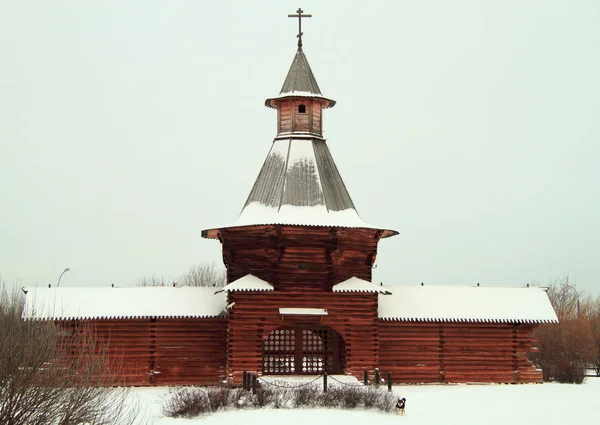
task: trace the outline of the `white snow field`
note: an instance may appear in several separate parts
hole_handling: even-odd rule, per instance
[[[137,399],[153,425],[232,425],[251,424],[316,425],[322,424],[333,425],[365,425],[408,424],[431,425],[451,424],[468,425],[511,425],[522,424],[533,425],[540,424],[547,425],[551,424],[572,425],[600,423],[600,414],[596,408],[600,400],[600,378],[590,377],[582,385],[556,384],[498,385],[402,385],[393,387],[395,394],[407,398],[406,416],[398,416],[393,413],[382,413],[374,410],[308,409],[282,409],[230,410],[191,419],[164,418],[161,413],[161,403],[168,391],[167,387],[151,388],[135,388],[132,392],[132,398]]]

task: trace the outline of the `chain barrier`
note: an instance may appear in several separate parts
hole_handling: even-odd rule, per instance
[[[319,375],[318,377],[313,380],[308,382],[297,385],[288,385],[276,384],[272,382],[269,382],[262,378],[263,377],[258,377],[257,380],[269,385],[276,387],[290,389],[298,388],[312,384],[323,377],[323,375]]]
[[[292,389],[298,388],[310,385],[323,378],[324,375],[320,375],[311,381],[303,383],[296,385],[289,385],[272,382],[267,381],[262,377],[257,377],[257,381],[259,381],[262,383],[279,388]],[[338,383],[347,387],[360,387],[364,388],[371,385],[366,385],[363,383],[357,383],[355,384],[351,383],[343,382],[337,379],[332,375],[327,375],[328,379],[330,379]],[[381,385],[383,388],[383,381]],[[373,383],[372,385],[377,385]]]
[[[331,375],[328,375],[328,378],[330,378],[335,381],[343,385],[350,387],[365,387],[365,385],[361,383],[355,384],[348,383],[340,381]]]

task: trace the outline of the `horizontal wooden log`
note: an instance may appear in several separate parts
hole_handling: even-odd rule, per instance
[[[382,371],[391,371],[394,381],[400,383],[437,382],[505,382],[510,383],[541,382],[541,371],[537,370],[526,357],[522,347],[531,348],[533,325],[489,324],[393,322],[380,321],[379,326],[379,336],[381,347],[379,353],[379,365]],[[437,350],[433,344],[437,340]]]
[[[225,380],[227,319],[111,319],[109,320],[89,320],[56,322],[62,331],[63,338],[73,338],[72,346],[74,355],[83,348],[82,344],[91,339],[106,347],[108,357],[120,363],[119,369],[108,373],[116,373],[122,382],[131,385],[212,384]]]

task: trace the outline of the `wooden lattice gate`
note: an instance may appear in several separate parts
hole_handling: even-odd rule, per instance
[[[281,327],[270,333],[263,343],[263,374],[312,375],[325,373],[332,374],[341,373],[343,368],[340,359],[340,351],[343,341],[333,329],[323,326],[312,326],[298,325]]]

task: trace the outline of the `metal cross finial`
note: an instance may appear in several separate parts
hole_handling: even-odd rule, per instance
[[[294,14],[289,14],[288,17],[293,18],[298,18],[299,27],[298,36],[297,34],[298,42],[298,49],[302,51],[302,36],[303,34],[301,28],[301,19],[304,18],[309,18],[313,16],[309,14],[303,14],[304,11],[300,8],[296,11],[298,13]]]

